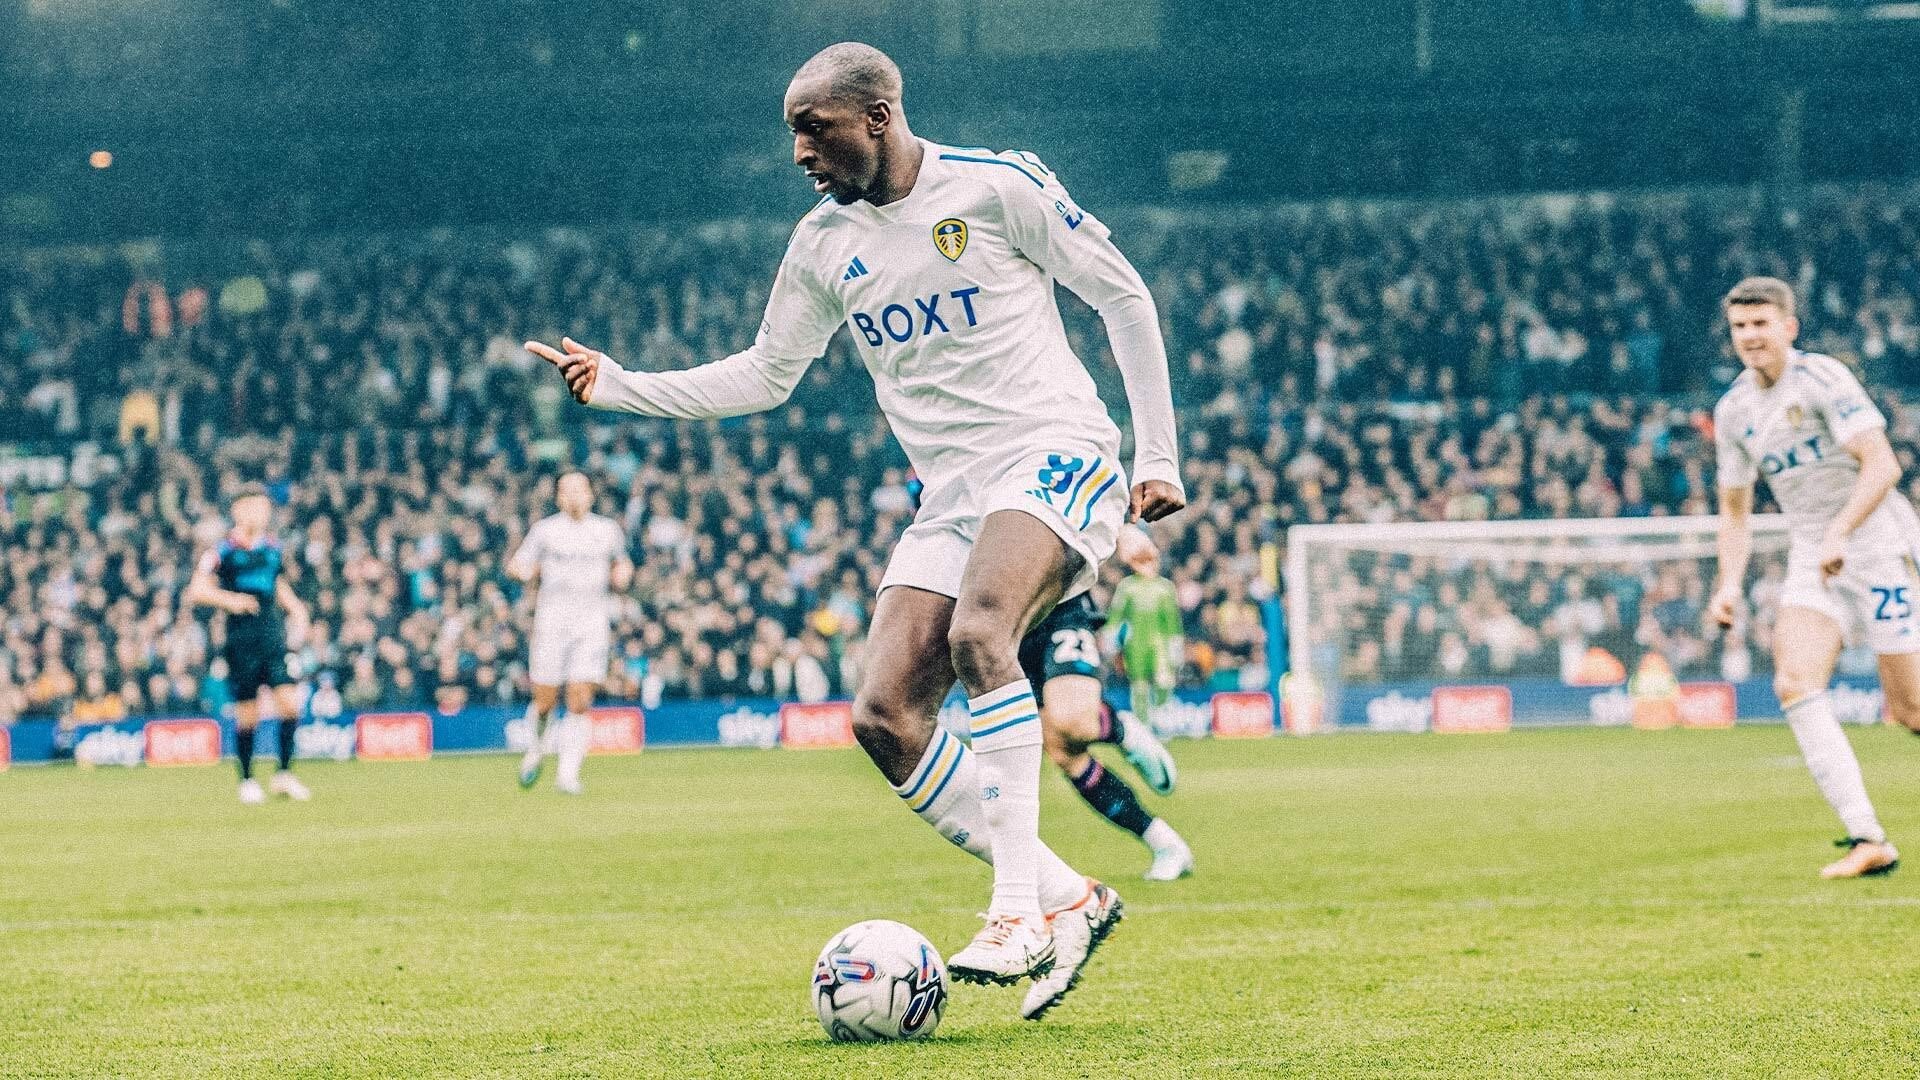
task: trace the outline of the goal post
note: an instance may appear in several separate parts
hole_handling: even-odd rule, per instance
[[[1772,623],[1785,570],[1790,524],[1782,514],[1753,517],[1754,542],[1741,619],[1727,632],[1709,622],[1706,609],[1717,577],[1717,516],[1316,525],[1289,528],[1284,573],[1288,668],[1282,706],[1295,706],[1294,731],[1357,726],[1383,730],[1474,730],[1532,723],[1630,723],[1661,727],[1660,717],[1714,727],[1739,716],[1777,716],[1769,676]],[[1838,693],[1869,693],[1875,684],[1843,681]],[[1877,716],[1877,703],[1860,699],[1848,713]]]

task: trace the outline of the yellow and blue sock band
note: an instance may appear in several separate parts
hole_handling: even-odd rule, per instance
[[[965,744],[942,728],[938,728],[921,767],[897,793],[908,803],[911,810],[917,814],[925,811],[934,804],[959,770],[968,750]]]
[[[983,739],[1001,742],[1009,738],[1026,734],[1021,727],[1030,724],[1037,728],[1038,716],[1036,701],[1029,680],[1021,679],[968,702],[971,734],[976,743]]]

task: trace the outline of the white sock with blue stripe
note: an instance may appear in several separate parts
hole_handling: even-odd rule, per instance
[[[951,842],[991,866],[994,862],[981,801],[977,758],[964,741],[938,726],[906,782],[892,788],[913,812]],[[1087,880],[1041,842],[1038,855],[1039,897],[1045,911],[1057,911],[1082,901],[1088,889]]]
[[[994,856],[994,889],[989,914],[1036,918],[1041,915],[1038,887],[1038,819],[1042,732],[1031,684],[1024,678],[969,700],[973,750],[978,759],[980,799]]]
[[[953,843],[991,866],[993,857],[979,798],[977,761],[965,743],[937,725],[922,757],[905,782],[893,788],[911,810]]]

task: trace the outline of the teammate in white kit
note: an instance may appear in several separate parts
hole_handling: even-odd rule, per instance
[[[526,347],[559,367],[576,399],[595,407],[682,418],[723,417],[769,409],[781,403],[844,324],[874,380],[878,402],[925,487],[922,507],[892,554],[870,626],[866,678],[854,701],[856,737],[910,808],[949,839],[994,865],[994,886],[985,929],[948,962],[955,979],[981,983],[1038,979],[1023,1013],[1057,1001],[1120,912],[1113,890],[1072,873],[1037,837],[1041,726],[1016,650],[1023,633],[1055,606],[1089,587],[1128,512],[1152,521],[1184,507],[1165,354],[1151,293],[1096,219],[1079,208],[1052,173],[1031,154],[945,146],[919,139],[906,127],[898,68],[870,46],[846,43],[821,51],[799,70],[785,95],[785,118],[794,135],[794,160],[825,197],[797,226],[776,277],[756,342],[743,352],[691,370],[640,374],[566,338],[560,350],[532,341]],[[1118,462],[1120,437],[1083,365],[1070,349],[1054,299],[1056,279],[1099,310],[1125,381],[1136,441],[1130,490]],[[957,674],[971,698],[973,744],[933,738],[935,712]]]
[[[509,572],[523,582],[539,581],[529,653],[529,670],[533,700],[528,713],[531,742],[521,764],[520,785],[530,789],[539,779],[551,717],[563,685],[566,692],[567,721],[554,732],[558,746],[557,788],[568,795],[581,793],[580,771],[591,738],[589,714],[597,687],[607,674],[611,639],[611,591],[623,591],[630,585],[635,568],[626,553],[625,533],[614,521],[591,512],[593,495],[587,476],[577,471],[560,476],[554,493],[560,511],[532,525],[509,564]]]
[[[1837,360],[1793,348],[1798,331],[1793,294],[1787,283],[1773,278],[1747,278],[1731,290],[1722,304],[1744,371],[1718,404],[1714,417],[1722,521],[1719,544],[1720,578],[1709,612],[1722,625],[1732,625],[1741,607],[1750,547],[1753,485],[1763,475],[1791,524],[1789,564],[1773,635],[1776,691],[1816,783],[1847,829],[1846,856],[1822,869],[1823,878],[1846,878],[1890,872],[1899,862],[1867,796],[1857,760],[1834,715],[1826,692],[1844,641],[1863,639],[1879,656],[1880,678],[1890,716],[1920,733],[1920,519],[1897,487],[1901,471],[1885,432],[1886,422],[1851,371]]]

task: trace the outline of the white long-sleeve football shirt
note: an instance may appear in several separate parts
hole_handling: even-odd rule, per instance
[[[593,407],[684,419],[726,417],[769,409],[783,403],[838,328],[846,324],[874,382],[878,402],[913,466],[933,489],[979,462],[1063,437],[1098,446],[1118,445],[1118,433],[1087,371],[1069,345],[1052,289],[1058,280],[1100,313],[1125,384],[1135,435],[1133,482],[1159,479],[1181,488],[1167,361],[1154,301],[1138,273],[1112,242],[1106,225],[1080,208],[1048,169],[1032,154],[951,147],[921,140],[925,156],[912,192],[888,206],[824,200],[797,226],[777,275],[755,344],[723,360],[682,371],[643,373],[603,363],[588,403]]]

